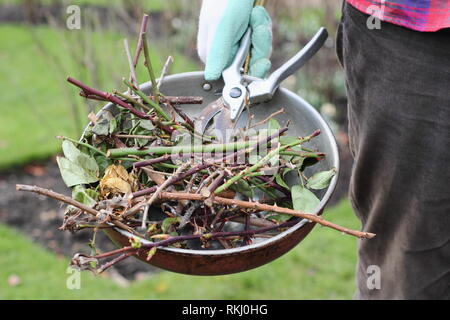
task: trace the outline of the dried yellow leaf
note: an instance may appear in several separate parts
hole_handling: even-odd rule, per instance
[[[105,198],[111,195],[119,194],[127,194],[131,193],[137,189],[137,181],[134,174],[129,174],[123,166],[119,165],[111,165],[106,168],[104,177],[100,181],[100,193],[101,197]]]

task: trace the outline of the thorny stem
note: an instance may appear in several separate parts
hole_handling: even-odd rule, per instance
[[[100,259],[112,256],[117,254],[124,253],[136,249],[130,246],[125,246],[127,247],[124,247],[107,252],[93,256],[93,258],[98,259]]]
[[[157,84],[157,89],[159,93],[159,91],[161,86],[164,80],[164,78],[168,72],[170,66],[173,61],[173,57],[169,55],[162,69],[161,74],[159,80]]]
[[[155,119],[149,115],[143,113],[117,97],[115,95],[95,89],[91,88],[77,80],[76,80],[68,76],[67,81],[82,89],[85,93],[93,95],[98,96],[111,102],[128,110],[139,118],[151,120],[153,124],[157,125]],[[162,127],[163,130],[170,134],[174,131],[170,127]]]
[[[174,104],[170,103],[169,104],[182,119],[194,130],[195,126],[194,122],[178,107]]]
[[[159,101],[156,99],[158,96],[152,93],[154,98],[155,98],[155,101],[153,101],[139,89],[132,85],[129,81],[124,78],[123,77],[123,81],[125,85],[129,88],[142,99],[146,103],[153,107],[158,114],[168,121],[172,121],[171,117],[163,110],[159,104]]]
[[[173,176],[173,179],[169,179],[171,180],[171,184],[174,184],[190,176],[195,173],[205,169],[211,166],[214,163],[203,163],[195,166],[189,170],[184,173],[178,174]],[[132,194],[133,198],[141,196],[152,193],[158,190],[158,186],[154,186],[149,188],[138,191]]]
[[[208,190],[211,194],[215,192],[218,187],[222,184],[224,180],[227,175],[228,174],[224,171],[222,171],[220,175],[214,180],[208,188]]]
[[[169,103],[177,105],[194,104],[202,104],[203,102],[203,97],[199,96],[162,96],[159,98],[161,103]],[[98,96],[90,94],[88,94],[83,91],[79,91],[79,95],[85,98],[101,101],[108,101],[108,100]],[[115,92],[113,93],[116,94],[120,96],[126,100],[123,93]],[[148,96],[149,99],[154,100],[154,96]],[[148,107],[146,106],[146,108],[150,108]]]
[[[171,154],[165,154],[165,155],[155,158],[141,161],[137,162],[136,161],[133,165],[134,168],[139,168],[151,165],[156,163],[163,162],[170,160],[171,160],[172,156]]]
[[[325,153],[319,152],[315,153],[309,152],[303,152],[305,153],[294,151],[282,151],[284,152],[280,152],[280,155],[294,156],[298,157],[309,158],[320,158],[325,157]]]
[[[172,183],[176,183],[193,174],[201,170],[203,170],[218,162],[225,162],[230,159],[234,159],[237,156],[243,151],[239,149],[232,154],[224,157],[224,158],[216,160],[212,162],[205,163],[197,165],[197,166],[192,168],[188,171],[182,174],[176,179]],[[263,138],[256,142],[252,147],[253,148],[259,147],[260,145],[269,143],[270,141],[279,136],[287,130],[287,128],[280,128],[277,132],[266,138]],[[133,197],[143,196],[143,195],[152,193],[157,190],[157,185],[149,188],[141,190],[132,194]],[[220,192],[215,193],[219,194]]]
[[[320,224],[324,226],[332,228],[341,232],[355,236],[359,238],[373,238],[375,234],[367,232],[361,232],[343,227],[330,222],[317,215],[305,213],[291,209],[272,205],[262,204],[258,202],[250,202],[234,199],[230,199],[216,196],[211,199],[215,203],[224,205],[237,206],[242,208],[251,209],[262,211],[282,213],[306,219]],[[206,199],[203,195],[186,193],[173,193],[163,192],[158,196],[162,199],[167,200],[193,200],[200,201]]]
[[[145,31],[146,32],[148,24],[149,16],[148,14],[144,14],[143,17],[141,24],[139,35],[138,42],[134,57],[133,61],[133,65],[135,69],[136,68],[142,49],[143,42],[142,35]]]
[[[146,67],[148,71],[151,81],[152,88],[151,90],[152,94],[155,98],[155,103],[159,105],[159,93],[156,80],[149,55],[148,43],[147,41],[146,32],[147,31],[143,32],[141,36],[143,46],[144,56],[144,60],[145,58],[144,64]]]
[[[155,138],[154,136],[140,135],[136,135],[118,134],[113,135],[118,138],[128,138],[141,139],[145,139],[154,140]]]
[[[269,178],[262,176],[257,176],[257,178],[265,183],[266,183],[271,187],[283,193],[287,196],[291,196],[291,192],[282,186],[277,183],[276,183]]]
[[[112,266],[124,260],[130,256],[135,255],[137,252],[137,250],[133,250],[135,251],[128,252],[121,255],[106,263],[99,268],[97,272],[100,273],[104,272],[106,270]]]
[[[131,96],[123,93],[117,92],[119,91],[114,91],[114,95],[115,94],[122,98],[126,101],[130,103],[135,104],[144,109],[145,110],[150,111],[153,109],[145,105],[139,101],[135,99]]]
[[[231,185],[239,180],[249,173],[254,172],[262,166],[266,164],[273,156],[277,154],[281,151],[293,146],[306,142],[310,140],[314,137],[320,134],[320,130],[317,130],[308,136],[300,139],[298,141],[288,144],[284,146],[281,146],[275,149],[270,152],[255,164],[247,169],[240,172],[218,188],[216,189],[215,193],[217,194],[225,190],[231,186]]]
[[[211,162],[203,163],[197,165],[186,172],[181,174],[177,178],[173,180],[172,184],[176,183],[197,172],[205,169],[211,166],[215,163],[221,162],[225,162],[230,159],[234,159],[243,150],[238,150],[233,153],[222,158]],[[287,128],[280,128],[277,132],[266,138],[263,138],[253,144],[252,147],[253,148],[260,146],[260,145],[269,143],[270,141],[279,136],[287,130]],[[157,185],[149,188],[138,191],[132,194],[133,198],[141,196],[155,192],[157,189]],[[207,147],[211,145],[203,146],[203,145],[199,147]],[[221,193],[216,190],[216,194]],[[108,153],[111,151],[113,150],[109,150]],[[122,149],[118,149],[119,151]]]
[[[129,48],[129,44],[127,38],[125,38],[124,41],[124,48],[129,66],[130,72],[130,81],[135,84],[138,85],[138,82],[136,74],[135,66],[133,65],[133,61],[131,57],[131,54]]]
[[[19,191],[33,192],[39,194],[52,198],[81,209],[81,210],[94,216],[97,216],[98,211],[75,200],[70,197],[54,192],[54,191],[35,186],[16,184],[16,190]]]
[[[150,119],[150,116],[147,115],[137,110],[125,102],[111,94],[106,92],[103,92],[99,90],[92,88],[91,88],[77,80],[74,79],[68,76],[67,81],[69,82],[83,90],[86,93],[98,96],[113,103],[122,107],[128,110],[135,115],[140,118],[145,119]]]
[[[181,153],[204,153],[221,152],[225,152],[234,151],[234,149],[242,149],[248,147],[252,142],[244,141],[246,142],[241,142],[222,144],[197,145],[193,146],[188,145],[186,146],[176,146],[170,147],[166,146],[148,147],[146,149],[130,148],[125,148],[109,149],[107,153],[109,157],[113,158],[127,156],[131,155],[140,156],[144,156],[150,154],[163,154],[172,153],[176,154]]]
[[[100,212],[75,200],[71,198],[61,194],[55,192],[51,190],[35,186],[24,185],[20,184],[16,184],[16,191],[23,191],[32,192],[43,195],[76,207],[85,212],[95,217],[97,217]],[[137,235],[139,235],[131,229],[131,228],[121,222],[116,220],[113,218],[110,222],[119,227]]]
[[[280,114],[286,113],[285,112],[284,108],[281,109],[273,113],[266,118],[256,123],[249,127],[249,129],[252,128],[262,125],[269,121],[271,119]]]
[[[90,149],[91,150],[104,156],[107,157],[106,153],[105,153],[89,144],[76,140],[72,139],[68,137],[62,136],[58,136],[55,138],[63,140],[67,140],[75,144],[83,146]]]
[[[228,159],[232,159],[248,147],[255,148],[267,143],[284,133],[288,129],[285,127],[277,130],[277,132],[266,138],[263,138],[258,141],[240,141],[223,144],[215,144],[187,146],[159,147],[147,147],[146,149],[130,148],[121,148],[109,149],[107,153],[108,157],[114,158],[121,157],[125,157],[130,155],[143,156],[150,154],[177,154],[181,153],[185,154],[190,153],[201,153],[224,152],[234,151],[235,149],[239,150],[231,155],[226,157]]]
[[[151,165],[158,163],[167,161],[172,160],[179,159],[184,160],[182,159],[188,160],[192,159],[193,160],[197,159],[200,161],[210,161],[214,160],[214,157],[209,153],[188,153],[180,155],[181,154],[171,154],[169,153],[162,156],[150,159],[139,161],[138,161],[133,164],[134,168],[139,168]]]
[[[158,186],[157,190],[155,192],[148,201],[146,201],[144,205],[148,206],[148,207],[152,205],[155,199],[156,200],[158,196],[164,189],[173,184],[175,180],[179,179],[178,175],[188,166],[191,164],[189,163],[185,163],[179,167],[175,172],[173,176],[166,180],[162,185]],[[146,223],[148,212],[148,210],[145,210],[142,223],[142,228],[146,228]]]
[[[160,102],[163,103],[169,103],[177,105],[192,104],[202,104],[203,102],[203,97],[201,96],[161,96],[160,98]],[[153,96],[149,96],[150,100],[155,98]]]

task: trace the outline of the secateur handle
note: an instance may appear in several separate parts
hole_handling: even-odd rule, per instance
[[[328,36],[328,33],[326,29],[322,27],[307,44],[306,46],[302,48],[299,52],[271,74],[266,80],[256,80],[249,84],[248,88],[249,94],[249,99],[250,103],[258,103],[267,101],[272,99],[273,95],[283,80],[284,80],[295,72],[301,67],[322,47]]]

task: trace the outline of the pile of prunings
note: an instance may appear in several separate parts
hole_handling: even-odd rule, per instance
[[[303,146],[320,134],[319,129],[304,137],[288,136],[288,126],[282,126],[275,118],[282,110],[255,124],[248,123],[246,127],[237,131],[233,141],[221,144],[210,130],[205,133],[196,132],[194,120],[183,112],[182,104],[202,103],[202,97],[184,97],[164,96],[159,90],[149,57],[145,31],[148,18],[144,16],[136,52],[133,59],[127,50],[131,70],[129,80],[123,79],[128,91],[124,93],[99,91],[71,78],[67,80],[81,89],[81,95],[87,98],[110,101],[115,108],[102,110],[97,116],[90,115],[91,122],[79,141],[61,136],[64,156],[57,159],[62,178],[68,187],[72,187],[72,198],[35,186],[16,185],[18,190],[33,192],[54,198],[69,205],[61,229],[75,232],[86,229],[93,231],[90,255],[76,254],[72,260],[72,265],[84,269],[100,272],[130,256],[145,253],[149,261],[159,247],[168,246],[189,249],[227,249],[243,246],[272,237],[305,219],[362,238],[372,238],[374,234],[347,229],[327,221],[315,214],[321,200],[315,195],[316,190],[326,189],[336,172],[334,167],[307,177],[304,168],[314,165],[325,157],[325,153]],[[106,228],[120,229],[129,233],[130,245],[110,252],[98,253],[94,243],[97,231]],[[135,72],[142,51],[152,84],[150,97],[140,90]],[[288,175],[299,183],[293,185],[286,182]]]

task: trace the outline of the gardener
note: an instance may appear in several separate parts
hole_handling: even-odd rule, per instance
[[[354,158],[350,189],[351,202],[364,230],[376,233],[377,238],[359,241],[356,299],[450,299],[450,42],[450,1],[374,0],[347,0],[344,5],[336,43],[338,57],[345,71],[347,88],[350,148]],[[205,78],[210,81],[220,78],[222,71],[231,61],[240,39],[249,24],[253,27],[251,74],[263,78],[270,68],[271,34],[270,18],[262,6],[253,8],[253,0],[204,0],[200,15],[198,38],[198,52],[205,65]]]

